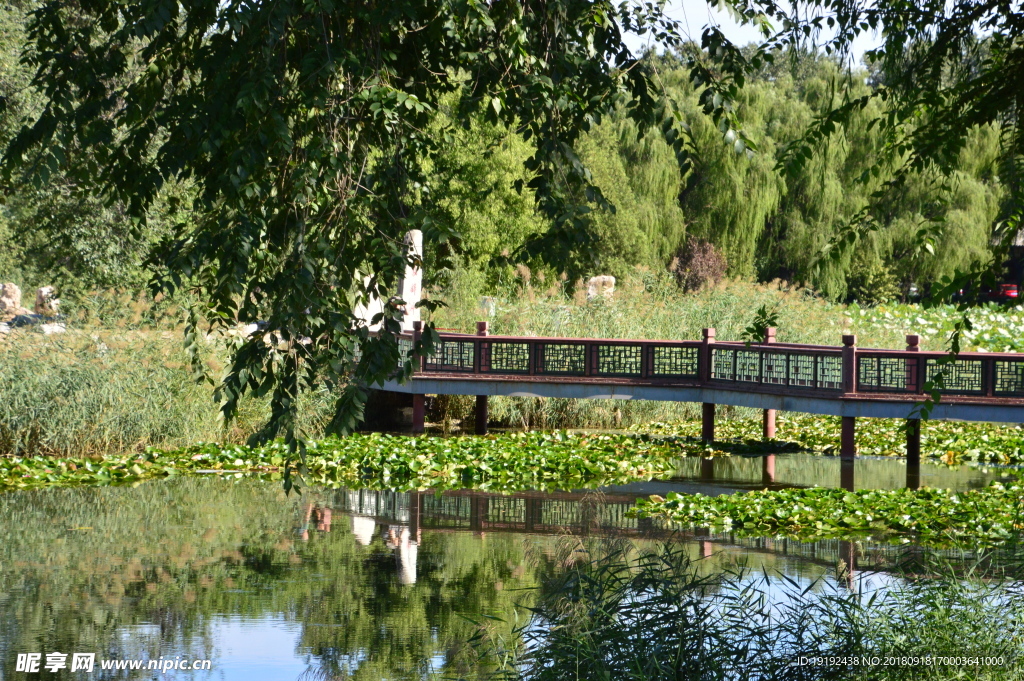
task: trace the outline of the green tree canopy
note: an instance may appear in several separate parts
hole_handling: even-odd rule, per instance
[[[473,0],[403,0],[385,3],[339,3],[328,0],[277,0],[273,2],[46,0],[33,12],[25,58],[43,100],[39,113],[8,144],[2,167],[8,179],[20,174],[43,186],[75,157],[74,176],[143,224],[166,185],[177,182],[195,186],[192,221],[176,228],[152,259],[164,290],[192,289],[203,303],[191,315],[192,335],[202,319],[220,324],[263,318],[283,339],[270,345],[255,337],[239,348],[219,389],[229,417],[243,392],[273,393],[274,413],[267,435],[293,431],[293,407],[298,393],[322,380],[343,384],[335,428],[351,428],[359,417],[367,385],[386,378],[398,363],[398,302],[386,305],[384,333],[372,339],[351,310],[372,295],[386,300],[407,263],[401,235],[415,227],[437,242],[451,236],[428,217],[438,198],[425,171],[449,132],[435,128],[441,100],[458,95],[452,122],[465,123],[481,111],[491,123],[518,130],[533,147],[524,164],[539,209],[549,226],[526,243],[523,251],[571,270],[588,254],[590,205],[608,205],[575,151],[580,136],[620,102],[643,130],[658,122],[674,142],[674,119],[661,103],[647,71],[623,42],[624,31],[655,32],[660,39],[674,40],[674,27],[656,4],[577,0],[484,3]]]

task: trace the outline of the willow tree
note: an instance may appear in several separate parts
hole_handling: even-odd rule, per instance
[[[882,43],[865,56],[880,76],[869,93],[849,93],[816,116],[802,135],[780,154],[780,167],[791,175],[798,173],[814,155],[814,151],[874,105],[881,104],[881,112],[871,120],[883,139],[877,157],[861,178],[871,192],[865,206],[824,248],[826,257],[840,257],[843,250],[870,235],[894,228],[907,232],[907,227],[885,219],[894,197],[902,198],[915,190],[907,185],[923,180],[938,186],[937,200],[954,206],[966,198],[958,194],[958,173],[973,145],[984,141],[986,127],[999,132],[996,164],[1004,191],[998,209],[989,211],[994,244],[990,254],[948,277],[936,293],[939,298],[966,285],[975,292],[980,285],[993,283],[1006,255],[1022,227],[1024,151],[1024,131],[1019,120],[1024,98],[1024,11],[1020,4],[995,0],[967,0],[962,2],[889,0],[806,0],[784,7],[771,0],[725,0],[743,19],[768,27],[773,20],[781,29],[760,47],[758,55],[782,45],[803,46],[812,43],[849,64],[854,39],[863,34],[877,31]],[[914,255],[932,253],[949,229],[949,210],[933,210],[923,215],[913,232]],[[748,68],[740,49],[724,40],[718,50],[727,57],[726,68],[733,78]]]

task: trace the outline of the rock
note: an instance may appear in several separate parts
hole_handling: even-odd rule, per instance
[[[600,297],[611,298],[615,290],[616,278],[610,275],[600,275],[588,279],[587,299],[592,300]]]
[[[27,314],[30,312],[21,306],[21,291],[19,287],[12,283],[0,284],[0,319],[9,320],[19,315]]]
[[[45,286],[37,289],[33,311],[38,315],[46,317],[53,317],[57,315],[59,301],[56,297],[56,289],[52,286]]]
[[[49,335],[63,333],[66,331],[66,326],[61,323],[44,323],[40,325],[40,331],[45,335]]]

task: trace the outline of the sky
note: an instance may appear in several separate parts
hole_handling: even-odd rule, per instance
[[[727,38],[740,45],[761,41],[761,36],[753,26],[738,24],[728,13],[711,7],[706,0],[669,0],[666,12],[668,16],[679,21],[683,35],[699,42],[704,26],[710,23],[718,24]],[[862,34],[854,41],[853,56],[859,65],[865,52],[880,44],[879,38],[871,34]],[[629,36],[626,41],[632,49],[641,50],[650,43],[650,36]]]

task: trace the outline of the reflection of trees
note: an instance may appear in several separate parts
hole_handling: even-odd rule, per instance
[[[0,529],[0,591],[9,595],[0,602],[0,650],[4,677],[13,673],[14,656],[7,651],[94,651],[103,656],[156,656],[169,652],[209,658],[213,651],[208,628],[211,616],[225,614],[255,617],[278,612],[303,624],[299,650],[313,656],[326,678],[420,678],[428,661],[446,659],[466,672],[472,656],[461,649],[476,627],[462,616],[505,613],[527,595],[517,589],[535,584],[534,569],[524,564],[523,538],[515,535],[489,535],[484,542],[470,534],[426,533],[418,544],[416,585],[402,585],[395,551],[387,546],[379,529],[367,546],[358,540],[347,517],[335,514],[330,532],[323,531],[323,521],[310,523],[307,542],[299,534],[307,500],[284,496],[275,483],[188,478],[121,488],[58,489],[0,495],[0,516],[7,520]],[[145,622],[156,626],[134,629],[130,642],[120,633]]]

